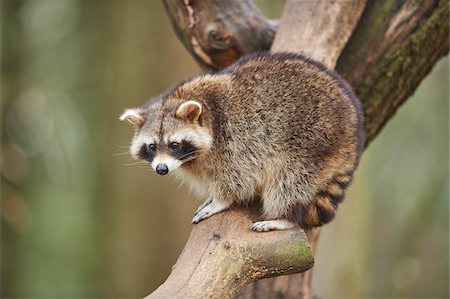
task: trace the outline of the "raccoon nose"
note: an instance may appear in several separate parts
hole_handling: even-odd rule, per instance
[[[158,164],[156,167],[156,172],[160,175],[166,175],[169,171],[169,170],[166,164]]]

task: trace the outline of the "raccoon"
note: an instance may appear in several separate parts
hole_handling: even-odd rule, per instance
[[[196,212],[192,220],[194,224],[228,208],[233,204],[247,204],[255,199],[262,201],[262,220],[251,224],[251,229],[259,232],[292,228],[296,225],[308,229],[326,224],[334,218],[339,203],[343,200],[345,190],[351,182],[363,146],[363,120],[360,103],[348,85],[338,75],[321,64],[305,56],[289,53],[258,53],[240,59],[228,68],[214,74],[203,74],[182,82],[167,92],[149,101],[139,108],[125,110],[120,119],[130,121],[136,130],[130,148],[131,157],[150,165],[160,175],[172,173],[186,183],[200,196],[207,199]]]

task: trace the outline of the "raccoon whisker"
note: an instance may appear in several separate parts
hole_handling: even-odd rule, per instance
[[[181,160],[185,158],[190,156],[191,155],[195,155],[195,157],[199,157],[195,154],[199,153],[203,153],[206,151],[202,150],[198,150],[194,151],[187,153],[184,155],[178,158],[180,160]]]
[[[132,166],[139,165],[139,163],[126,163],[122,165],[126,166]]]
[[[146,165],[146,163],[140,161],[136,161],[138,162],[126,163],[122,165],[129,166],[133,166],[137,165],[142,166]]]
[[[190,157],[185,160],[183,160],[184,164],[186,162],[188,162],[198,157],[199,156],[193,156],[191,157]]]
[[[183,163],[188,162],[195,159],[199,157],[201,157],[201,155],[192,155],[194,156],[190,156],[185,158],[181,160]]]
[[[191,155],[193,155],[199,152],[201,152],[201,150],[194,150],[196,151],[192,151],[185,154],[178,158],[180,159],[180,160]]]
[[[118,153],[114,153],[111,155],[115,156],[129,154],[129,152],[127,151],[125,152]]]
[[[129,146],[119,145],[120,144],[116,144],[114,145],[120,148],[129,148]]]
[[[191,157],[189,157],[185,160],[182,162],[187,162],[192,160],[203,156],[207,154],[202,154],[200,155],[195,155]]]
[[[186,154],[184,155],[178,158],[178,159],[182,161],[187,158],[195,157],[197,156],[196,154],[198,153],[194,152],[190,152],[192,153]]]

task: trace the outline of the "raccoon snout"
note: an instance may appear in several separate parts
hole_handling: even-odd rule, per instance
[[[166,175],[169,171],[168,166],[165,164],[158,164],[156,167],[156,172],[160,175]]]

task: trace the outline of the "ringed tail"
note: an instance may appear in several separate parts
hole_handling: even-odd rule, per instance
[[[304,229],[308,229],[321,226],[329,222],[334,219],[339,203],[341,203],[344,198],[346,188],[348,187],[352,180],[352,173],[338,174],[328,182],[315,196],[312,202],[306,206],[298,204],[288,211],[288,219],[297,224]]]

